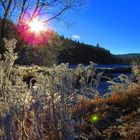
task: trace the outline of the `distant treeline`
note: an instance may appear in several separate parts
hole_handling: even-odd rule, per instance
[[[95,46],[90,45],[83,43],[77,42],[79,41],[74,41],[71,39],[65,38],[56,34],[54,38],[47,43],[44,47],[34,46],[34,47],[26,45],[20,47],[19,50],[19,58],[16,62],[16,63],[26,65],[36,64],[39,65],[45,65],[50,66],[53,64],[67,63],[72,64],[79,64],[77,63],[89,64],[90,61],[100,64],[130,64],[132,59],[128,57],[127,58],[123,57],[123,58],[119,56],[111,54],[109,50],[106,50],[106,49],[99,46],[99,44],[98,44]]]
[[[109,50],[107,50],[104,48],[100,47],[100,46],[98,43],[96,46],[90,45],[83,43],[78,42],[80,41],[74,41],[70,39],[67,39],[69,43],[67,44],[70,44],[69,47],[65,47],[60,53],[58,57],[59,62],[65,62],[63,63],[69,62],[71,64],[75,64],[80,63],[87,64],[91,61],[92,61],[99,64],[107,64],[122,63],[122,59],[121,59],[118,57],[111,54]]]
[[[21,37],[20,39],[20,34],[17,32],[16,27],[11,21],[7,21],[6,39],[7,38],[16,38],[18,42],[17,45],[16,51],[18,52],[19,57],[16,62],[17,64],[26,65],[33,65],[31,64],[40,65],[50,66],[53,64],[67,63],[74,64],[82,63],[85,64],[89,64],[90,61],[92,61],[99,64],[128,64],[132,61],[133,57],[132,56],[130,58],[127,54],[127,57],[118,55],[114,55],[110,53],[110,51],[103,48],[98,44],[96,46],[90,45],[69,39],[59,35],[56,32],[52,38],[46,45],[42,46],[33,46],[29,45],[23,41]],[[2,54],[5,50],[3,47],[3,42],[1,37],[0,40],[0,53]],[[138,57],[134,57],[135,58],[140,59],[139,55]]]

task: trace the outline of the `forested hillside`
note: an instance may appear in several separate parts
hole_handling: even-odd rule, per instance
[[[78,42],[79,41],[74,41],[71,39],[65,38],[61,36],[55,34],[55,35],[46,45],[42,47],[38,46],[36,47],[28,46],[27,44],[19,48],[19,58],[16,62],[16,63],[21,64],[32,65],[30,64],[45,65],[51,65],[55,63],[58,64],[62,63],[79,64],[77,63],[89,64],[90,61],[92,61],[99,64],[108,64],[123,63],[123,62],[120,58],[116,57],[110,53],[110,51],[103,48],[98,45],[100,44],[98,44],[95,46],[90,45]]]
[[[42,46],[36,45],[27,44],[21,36],[20,36],[15,24],[9,20],[8,19],[7,24],[6,37],[10,39],[12,38],[16,38],[18,42],[15,51],[18,52],[19,57],[17,61],[14,63],[25,65],[33,65],[31,64],[50,66],[55,63],[56,64],[65,63],[76,64],[81,63],[85,64],[89,64],[90,61],[92,61],[99,64],[122,64],[127,63],[127,64],[131,62],[132,58],[126,58],[120,56],[122,55],[115,55],[111,54],[111,52],[102,47],[97,43],[95,46],[86,44],[84,43],[63,37],[54,32],[51,34],[53,34],[50,40],[44,45]],[[0,42],[0,53],[2,53],[6,50],[3,47],[2,39]]]

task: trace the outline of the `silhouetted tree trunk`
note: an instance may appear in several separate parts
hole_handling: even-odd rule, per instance
[[[5,10],[5,12],[2,20],[1,31],[1,37],[3,38],[5,35],[5,26],[8,14],[12,3],[12,0],[9,0],[7,7]]]

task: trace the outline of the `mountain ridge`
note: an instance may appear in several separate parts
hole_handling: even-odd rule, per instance
[[[140,57],[140,53],[129,53],[125,54],[118,54],[114,56],[116,56],[125,58],[123,57],[130,57],[128,58],[133,57]]]

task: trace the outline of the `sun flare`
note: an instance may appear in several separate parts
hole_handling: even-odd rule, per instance
[[[44,23],[36,18],[32,20],[29,24],[29,28],[31,32],[38,33],[43,32],[44,29],[45,31]]]
[[[48,43],[48,42],[53,36],[53,31],[49,24],[45,22],[44,23],[45,19],[42,19],[38,17],[39,18],[33,18],[32,20],[28,19],[21,21],[18,27],[18,31],[19,31],[21,36],[25,42],[34,46],[38,45],[39,46],[43,46],[43,45]]]

